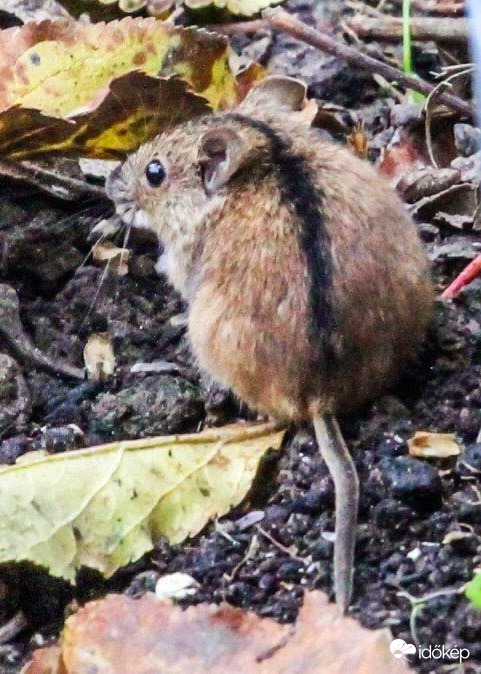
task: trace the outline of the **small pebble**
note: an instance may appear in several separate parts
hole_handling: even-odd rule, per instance
[[[198,584],[194,578],[188,574],[179,572],[168,574],[159,578],[155,586],[155,594],[158,599],[164,601],[167,599],[183,599],[196,593]]]
[[[0,464],[14,464],[17,459],[23,454],[29,451],[30,445],[28,437],[24,436],[14,436],[7,439],[0,443]]]
[[[440,505],[442,487],[440,478],[436,470],[430,465],[422,461],[408,457],[402,456],[380,460],[379,467],[382,481],[386,490],[391,493],[394,497],[411,504],[421,509],[427,509]]]
[[[459,462],[465,466],[471,471],[476,473],[481,472],[481,441],[468,446],[460,457]]]

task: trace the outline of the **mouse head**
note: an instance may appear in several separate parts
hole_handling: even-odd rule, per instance
[[[164,133],[142,146],[111,174],[106,185],[107,194],[115,204],[117,212],[128,226],[151,228],[164,244],[181,235],[194,232],[203,226],[210,213],[221,207],[236,176],[266,159],[266,138],[251,128],[243,126],[236,117],[242,115],[264,120],[292,115],[302,109],[305,102],[306,88],[304,84],[291,78],[273,76],[265,79],[250,92],[234,113],[212,114],[190,121]]]

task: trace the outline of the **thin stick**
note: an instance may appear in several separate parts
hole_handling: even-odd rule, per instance
[[[207,30],[224,34],[233,35],[242,33],[247,35],[252,34],[256,34],[262,31],[270,30],[270,26],[268,22],[262,19],[252,19],[254,20],[233,22],[221,24],[210,24],[206,26]]]
[[[470,64],[466,64],[463,70],[458,69],[439,83],[427,98],[425,104],[425,128],[426,144],[430,161],[435,168],[438,168],[438,164],[434,155],[432,132],[431,124],[432,118],[432,102],[435,101],[440,91],[447,87],[451,87],[453,81],[461,77],[469,75],[473,73],[475,67]]]
[[[478,255],[475,259],[471,261],[445,290],[441,295],[442,299],[452,299],[466,286],[481,275],[481,255]]]
[[[34,345],[24,330],[20,318],[18,297],[14,289],[5,284],[0,284],[0,336],[6,340],[20,360],[35,364],[41,370],[54,374],[82,380],[85,378],[83,369],[78,368],[62,361],[53,359],[42,352],[39,348]]]
[[[422,79],[405,74],[397,68],[373,58],[334,39],[330,36],[315,29],[300,21],[280,8],[270,8],[263,11],[263,16],[272,26],[289,34],[293,37],[341,59],[358,68],[382,75],[389,81],[396,81],[405,88],[417,91],[427,96],[433,91],[435,87]],[[454,110],[465,116],[472,117],[473,111],[470,104],[455,95],[443,93],[438,97],[440,101]]]
[[[462,14],[465,8],[464,4],[464,0],[452,0],[452,2],[446,2],[439,3],[438,0],[412,0],[413,9],[415,9],[433,14],[445,15]],[[402,0],[390,0],[393,4],[400,5],[402,4]]]
[[[22,611],[19,611],[9,620],[0,627],[0,644],[4,644],[13,639],[29,625]]]
[[[359,491],[359,483],[355,466],[343,438],[335,417],[325,414],[313,413],[313,423],[318,447],[322,457],[327,465],[335,486],[335,533],[334,556],[334,585],[336,600],[344,614],[347,611],[352,593],[352,583]]]
[[[65,175],[61,175],[49,168],[29,161],[18,161],[6,159],[0,159],[0,177],[3,177],[24,182],[59,199],[67,201],[73,201],[82,198],[88,198],[101,199],[107,201],[103,188],[88,184],[87,182]]]
[[[466,44],[468,40],[469,24],[468,20],[463,18],[457,18],[411,17],[410,24],[412,39],[419,41],[435,41]],[[387,16],[381,17],[367,17],[358,15],[347,21],[347,25],[361,37],[388,40],[397,40],[402,38],[403,32],[403,23],[399,18]]]

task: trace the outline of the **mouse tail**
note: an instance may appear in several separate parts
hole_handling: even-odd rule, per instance
[[[352,593],[354,560],[359,494],[359,482],[355,465],[350,455],[336,419],[333,415],[321,413],[318,408],[310,409],[317,442],[320,453],[328,467],[335,486],[335,532],[334,555],[334,587],[336,599],[343,613],[347,613]]]

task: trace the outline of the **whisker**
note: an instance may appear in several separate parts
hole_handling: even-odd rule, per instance
[[[132,226],[128,226],[125,228],[125,232],[122,245],[122,252],[120,255],[120,266],[122,266],[124,261],[124,257],[130,238]],[[117,299],[119,295],[120,287],[120,277],[118,277],[117,280],[115,294]]]
[[[96,291],[93,299],[85,315],[77,329],[77,335],[74,341],[78,341],[80,332],[85,325],[90,315],[95,307],[99,297],[102,288],[108,273],[111,260],[109,259],[106,263],[105,267],[103,271]]]
[[[95,201],[95,202],[63,218],[54,221],[50,227],[54,231],[58,231],[76,220],[85,216],[91,214],[93,218],[100,218],[113,209],[113,207],[103,201],[101,202]]]
[[[94,249],[98,246],[102,244],[104,242],[108,235],[106,234],[101,234],[99,238],[93,243],[89,251],[80,264],[78,265],[77,270],[82,269],[86,264],[89,259],[93,254]]]

